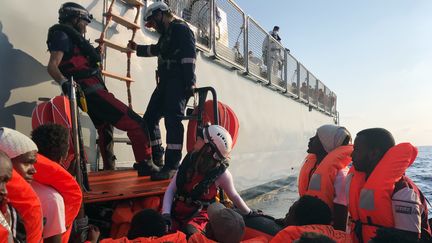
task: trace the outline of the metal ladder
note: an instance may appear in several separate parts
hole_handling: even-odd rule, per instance
[[[131,76],[130,71],[131,61],[130,63],[131,55],[134,51],[126,46],[112,42],[111,40],[104,38],[106,37],[106,33],[111,22],[112,21],[117,23],[123,26],[132,31],[132,35],[130,41],[134,40],[136,32],[141,27],[137,23],[139,18],[140,8],[145,5],[139,0],[117,0],[124,3],[136,8],[136,12],[135,19],[132,21],[112,12],[116,0],[115,0],[112,0],[110,5],[107,11],[104,15],[106,19],[106,23],[99,39],[96,40],[99,44],[100,49],[103,50],[105,47],[114,49],[127,54],[127,69],[126,76],[116,74],[109,72],[106,70],[102,70],[102,74],[106,77],[108,77],[120,80],[126,82],[128,101],[128,106],[132,109],[132,98],[130,88],[132,82],[134,82]]]

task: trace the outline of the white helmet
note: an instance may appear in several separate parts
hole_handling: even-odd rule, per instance
[[[215,150],[214,158],[220,160],[227,159],[231,151],[233,142],[232,143],[232,138],[230,134],[224,127],[217,125],[211,125],[209,126],[204,128],[204,142],[210,144]]]
[[[158,10],[163,12],[167,12],[171,10],[170,9],[167,4],[166,4],[162,1],[157,1],[147,7],[144,17],[144,21],[149,21],[149,18],[153,16]]]

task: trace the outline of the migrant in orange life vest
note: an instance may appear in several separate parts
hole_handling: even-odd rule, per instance
[[[63,198],[65,206],[65,225],[67,230],[62,236],[62,243],[67,243],[68,242],[72,227],[71,227],[73,222],[77,215],[81,207],[82,199],[82,192],[79,185],[71,174],[65,170],[62,166],[55,162],[40,154],[37,154],[37,161],[34,165],[37,172],[34,175],[34,180],[42,184],[47,185],[53,187],[56,191],[60,193]]]
[[[212,240],[208,238],[204,235],[203,234],[198,232],[192,235],[187,242],[190,243],[217,243],[217,241]],[[263,236],[258,236],[256,237],[241,241],[241,243],[265,243],[269,242],[267,238]]]
[[[300,238],[303,233],[308,232],[313,232],[322,234],[334,240],[338,243],[347,243],[351,242],[350,235],[342,231],[336,230],[330,225],[305,225],[301,226],[289,226],[280,231],[269,243],[289,243],[294,241]]]
[[[392,197],[396,182],[400,180],[409,166],[414,162],[418,152],[416,148],[409,143],[402,143],[390,148],[381,159],[373,170],[369,177],[366,180],[366,173],[353,169],[351,174],[347,176],[347,184],[349,199],[348,208],[354,223],[351,230],[354,242],[368,242],[376,233],[377,226],[382,227],[387,227],[391,228],[395,226],[395,222],[393,212]]]
[[[14,169],[11,180],[7,183],[6,187],[8,191],[8,195],[9,203],[15,208],[22,218],[24,222],[25,227],[27,236],[27,243],[38,243],[42,242],[43,218],[41,204],[38,197],[31,187],[29,183],[22,178]]]
[[[334,184],[337,173],[351,162],[351,154],[353,150],[353,145],[347,145],[345,146],[340,146],[328,153],[318,166],[316,163],[316,157],[313,153],[308,155],[302,168],[299,175],[299,192],[300,196],[307,195],[316,196],[322,200],[333,210],[333,204],[335,193]]]
[[[175,232],[177,233],[168,234],[164,236],[160,237],[141,237],[131,240],[130,241],[127,237],[123,237],[118,239],[104,239],[100,240],[100,243],[168,243],[166,242],[175,243],[185,243],[187,242],[185,234],[179,231]],[[90,243],[88,240],[86,243]]]

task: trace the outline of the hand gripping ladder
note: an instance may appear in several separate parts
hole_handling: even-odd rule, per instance
[[[108,27],[111,21],[115,22],[123,26],[132,31],[132,35],[130,40],[133,41],[135,37],[136,31],[141,28],[137,23],[139,18],[140,8],[145,5],[139,0],[117,0],[124,3],[136,8],[136,12],[135,19],[131,21],[119,15],[112,12],[116,0],[114,0],[112,0],[107,12],[104,15],[106,19],[106,23],[99,39],[95,41],[99,43],[101,51],[104,47],[111,48],[127,54],[127,71],[126,76],[123,76],[112,73],[102,69],[102,74],[106,77],[117,79],[126,82],[127,91],[128,99],[128,104],[131,109],[132,107],[132,99],[131,95],[130,86],[133,81],[131,77],[130,70],[131,62],[130,64],[131,55],[134,51],[126,46],[115,43],[110,40],[105,38]]]

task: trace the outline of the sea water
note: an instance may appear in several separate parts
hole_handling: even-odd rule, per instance
[[[297,184],[297,180],[293,179],[286,185],[268,193],[256,199],[247,202],[249,206],[256,209],[260,209],[267,214],[277,218],[284,217],[292,203],[298,199]],[[432,146],[423,146],[418,148],[419,152],[415,161],[407,171],[407,175],[411,178],[424,194],[428,200],[432,202]],[[432,206],[429,205],[429,217],[432,217]]]

